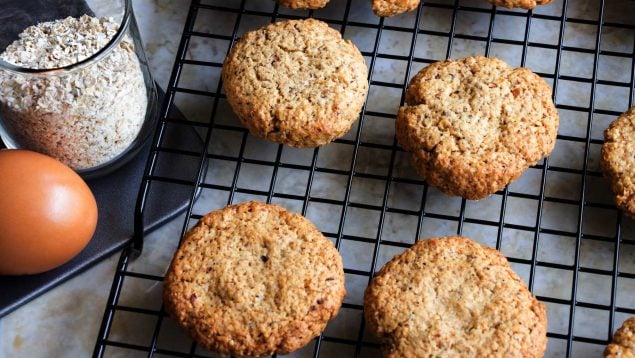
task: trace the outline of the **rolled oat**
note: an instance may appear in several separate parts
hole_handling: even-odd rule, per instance
[[[45,153],[54,157],[75,169],[87,169],[106,163],[125,151],[137,136],[144,121],[148,102],[147,91],[142,70],[131,39],[125,36],[105,57],[81,69],[65,72],[33,75],[25,74],[15,74],[0,70],[0,112],[4,129],[18,146]],[[110,18],[97,18],[85,15],[79,18],[68,18],[38,24],[25,29],[19,36],[0,56],[5,61],[25,68],[47,69],[64,67],[88,58],[106,46],[117,32],[120,25]]]

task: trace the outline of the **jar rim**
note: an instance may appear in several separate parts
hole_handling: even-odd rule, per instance
[[[41,69],[24,67],[10,63],[0,59],[0,69],[17,74],[42,75],[60,74],[74,72],[86,67],[100,60],[110,53],[113,49],[122,39],[130,24],[132,11],[132,0],[124,0],[124,14],[117,32],[110,40],[107,44],[96,52],[85,59],[66,66],[51,68]]]

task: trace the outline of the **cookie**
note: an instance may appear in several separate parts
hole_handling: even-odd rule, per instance
[[[416,171],[431,185],[450,195],[461,196],[467,199],[480,199],[491,195],[519,177],[524,170],[550,154],[555,144],[559,120],[558,112],[551,98],[551,88],[542,78],[525,68],[513,68],[500,60],[477,56],[434,63],[423,69],[411,80],[406,93],[407,105],[400,108],[396,121],[396,137],[403,148],[411,154],[411,161]]]
[[[631,317],[624,322],[621,328],[616,331],[612,341],[606,348],[604,352],[604,357],[611,358],[619,358],[617,357],[630,358],[635,357],[635,317]]]
[[[610,182],[611,188],[615,195],[615,200],[618,207],[627,215],[635,218],[635,106],[611,123],[604,133],[604,143],[602,147],[601,159],[600,163],[603,170],[604,174]]]
[[[357,119],[364,103],[368,89],[368,69],[362,55],[352,42],[343,40],[339,33],[320,20],[308,19],[279,22],[245,34],[236,44],[225,61],[222,76],[228,101],[236,115],[252,134],[276,142],[296,147],[314,147],[324,145],[345,134]]]
[[[547,343],[546,331],[547,327],[546,308],[529,291],[524,283],[513,271],[505,258],[499,252],[462,237],[449,237],[423,240],[390,261],[378,272],[365,292],[364,301],[364,315],[370,332],[380,339],[386,357],[542,357]]]
[[[316,227],[303,217],[277,206],[256,202],[248,202],[211,212],[202,218],[194,228],[188,231],[175,255],[166,275],[164,285],[164,306],[169,315],[193,337],[200,345],[209,350],[238,357],[289,353],[304,346],[323,331],[328,321],[336,316],[345,295],[343,267],[341,257],[332,243],[321,234]]]
[[[330,0],[274,0],[281,5],[293,9],[317,9],[325,7]]]
[[[407,12],[415,10],[419,6],[420,0],[372,0],[372,8],[374,13],[378,16],[384,17],[388,17]]]
[[[521,8],[529,10],[534,8],[538,5],[543,5],[548,4],[553,0],[486,0],[495,5],[510,8]]]

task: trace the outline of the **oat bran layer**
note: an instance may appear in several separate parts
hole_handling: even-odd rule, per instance
[[[624,322],[620,329],[616,331],[612,341],[606,348],[604,352],[604,357],[609,358],[635,358],[635,317],[631,317]]]
[[[336,315],[345,296],[344,275],[341,257],[332,243],[321,234],[307,219],[277,206],[256,202],[248,202],[211,212],[202,218],[197,225],[186,234],[166,274],[164,286],[164,303],[167,313],[204,348],[237,357],[270,355],[275,353],[284,354],[297,350],[323,331],[328,321]]]
[[[547,321],[545,306],[530,293],[525,284],[513,271],[505,258],[499,252],[462,237],[449,237],[423,240],[390,261],[379,271],[365,292],[364,303],[364,315],[370,331],[382,341],[382,347],[386,357],[542,357],[546,347],[547,339],[546,335]]]
[[[364,58],[352,42],[343,40],[339,32],[320,20],[307,19],[278,22],[245,34],[236,44],[225,61],[222,74],[224,86],[228,101],[236,115],[252,134],[272,141],[297,147],[314,147],[324,145],[345,134],[357,119],[365,101],[368,89],[368,71]]]
[[[601,166],[605,175],[611,184],[611,188],[615,195],[615,200],[618,206],[625,214],[635,218],[635,106],[611,123],[604,133],[604,143],[602,147]]]
[[[400,108],[396,121],[396,137],[403,148],[411,154],[411,162],[418,173],[431,185],[448,194],[474,200],[484,198],[503,188],[522,174],[524,170],[550,154],[555,144],[559,120],[559,116],[551,97],[551,88],[542,78],[525,68],[512,68],[501,60],[477,56],[434,63],[423,69],[411,80],[406,93],[406,105]]]

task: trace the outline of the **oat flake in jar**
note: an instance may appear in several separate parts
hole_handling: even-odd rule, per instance
[[[156,119],[156,90],[147,65],[130,0],[110,2],[89,1],[90,6],[82,1],[22,1],[10,0],[8,16],[0,14],[0,22],[10,23],[9,31],[0,35],[0,107],[0,136],[8,147],[33,150],[54,157],[86,177],[99,176],[122,164],[137,152],[153,130]]]

